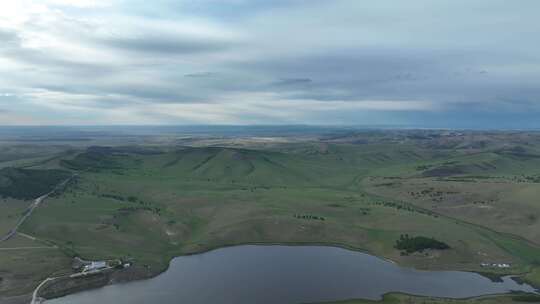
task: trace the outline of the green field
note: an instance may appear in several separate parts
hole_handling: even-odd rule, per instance
[[[525,149],[501,148],[499,134],[487,138],[483,148],[471,150],[474,140],[432,140],[426,143],[410,139],[391,140],[384,134],[366,134],[359,144],[358,135],[314,140],[299,140],[262,146],[258,141],[243,141],[240,149],[237,140],[220,140],[220,146],[208,146],[208,140],[188,147],[170,145],[94,147],[35,165],[42,170],[61,170],[78,176],[62,193],[46,200],[23,226],[20,231],[59,248],[42,253],[53,262],[29,275],[0,250],[0,258],[5,260],[0,276],[11,277],[11,288],[4,291],[10,295],[23,294],[56,269],[63,271],[70,268],[70,257],[76,255],[89,259],[129,259],[135,262],[132,272],[134,277],[147,277],[163,271],[172,257],[229,245],[251,243],[330,244],[364,251],[393,260],[403,265],[424,269],[445,269],[475,271],[494,274],[524,274],[523,279],[539,286],[540,246],[540,204],[537,199],[540,189],[534,177],[540,175],[540,151],[531,144]],[[432,238],[449,245],[450,249],[404,253],[393,246],[402,234]],[[25,209],[8,200],[0,206],[7,214],[0,223],[0,228],[10,227],[14,215]],[[421,300],[392,294],[383,303],[448,303],[442,300]],[[511,263],[510,269],[484,268],[480,263]],[[40,265],[34,250],[25,252],[28,265]],[[481,303],[508,303],[498,298],[473,301]]]
[[[0,200],[0,235],[7,234],[16,224],[23,213],[31,202],[18,200],[10,198],[4,198]]]
[[[16,236],[8,241],[0,244],[0,275],[2,279],[0,286],[0,304],[2,301],[3,297],[8,297],[29,294],[45,278],[51,275],[71,272],[70,268],[71,258],[57,248],[52,247],[52,245],[44,242],[31,240],[21,236]]]

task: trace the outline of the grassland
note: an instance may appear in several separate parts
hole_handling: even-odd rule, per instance
[[[357,134],[298,142],[290,140],[261,144],[260,141],[242,141],[219,139],[220,147],[195,142],[189,147],[171,146],[92,148],[41,163],[36,167],[78,172],[78,179],[60,195],[47,200],[20,230],[58,248],[41,254],[54,261],[28,276],[15,260],[6,260],[2,277],[21,278],[9,291],[10,295],[26,293],[31,285],[53,273],[53,269],[69,270],[70,256],[78,255],[88,259],[124,258],[134,260],[133,278],[152,276],[164,270],[173,256],[199,252],[222,246],[250,243],[332,244],[365,251],[394,260],[400,264],[423,269],[448,269],[484,272],[495,274],[524,274],[523,279],[539,286],[540,230],[540,205],[535,197],[540,190],[534,179],[540,172],[536,146],[531,144],[522,149],[507,148],[510,139],[502,146],[500,134],[472,138],[439,136],[422,139],[387,132],[358,138]],[[450,245],[448,250],[430,250],[404,255],[393,247],[402,234],[431,237]],[[508,296],[458,302],[447,300],[418,298],[402,295],[388,295],[382,303],[511,303]],[[486,262],[510,263],[510,269],[484,268],[479,265]],[[35,251],[28,251],[26,260],[29,265],[40,262]],[[17,214],[24,207],[12,207],[11,214]],[[533,142],[529,136],[518,140]],[[10,226],[7,218],[0,225]],[[371,303],[363,300],[349,303]]]
[[[1,279],[0,290],[0,304],[12,297],[21,296],[20,300],[24,303],[29,303],[29,295],[39,283],[48,276],[60,273],[67,273],[71,271],[70,266],[71,258],[57,248],[48,243],[32,240],[21,236],[17,236],[9,240],[0,244],[0,275]]]
[[[27,201],[18,200],[11,198],[4,198],[0,200],[0,235],[3,236],[9,232],[15,225],[23,213],[27,208],[31,202]]]

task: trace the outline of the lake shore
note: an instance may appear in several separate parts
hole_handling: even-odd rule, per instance
[[[43,292],[44,298],[52,299],[82,291],[93,289],[104,286],[143,280],[157,277],[166,271],[170,268],[173,257],[164,269],[160,269],[144,267],[136,264],[128,269],[114,271],[107,274],[107,280],[98,280],[102,283],[94,284],[86,284],[82,279],[79,284],[69,283],[70,287],[62,293],[62,288],[57,288],[52,292],[46,287]],[[378,257],[363,249],[341,244],[315,243],[311,242],[307,243],[299,242],[285,243],[281,242],[277,243],[266,242],[268,243],[252,242],[254,243],[230,244],[197,251],[189,252],[177,257],[187,257],[226,248],[246,245],[267,246],[290,246],[294,247],[299,246],[306,247],[308,246],[313,247],[318,246],[339,248],[361,253],[366,254],[391,264],[399,265],[399,263],[383,257]],[[474,272],[483,276],[495,282],[499,280],[506,275],[500,274],[495,274],[495,276]],[[367,300],[372,302],[365,303],[386,303],[385,296],[381,301]],[[418,296],[418,299],[430,298],[443,300],[443,298],[438,298]],[[463,301],[477,298],[477,297],[467,299],[453,300],[455,302]],[[498,297],[501,295],[491,295],[487,296],[482,296],[482,298],[490,297]],[[436,269],[439,270],[457,270],[455,269]],[[394,294],[391,291],[386,294]],[[461,268],[459,271],[463,271]]]

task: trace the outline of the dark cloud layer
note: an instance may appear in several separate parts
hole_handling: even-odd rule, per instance
[[[171,36],[167,37],[163,37],[155,35],[148,35],[140,37],[112,37],[102,41],[106,45],[124,50],[144,53],[168,55],[181,54],[198,54],[208,52],[215,52],[224,50],[230,47],[230,43],[226,41],[223,41],[193,37],[177,37]]]

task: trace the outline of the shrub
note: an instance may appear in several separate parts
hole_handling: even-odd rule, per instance
[[[412,252],[422,251],[426,249],[432,249],[443,250],[451,248],[446,243],[433,239],[435,238],[431,238],[420,236],[414,237],[410,237],[406,234],[400,236],[400,239],[396,241],[395,249],[403,250],[408,253],[414,253]]]

